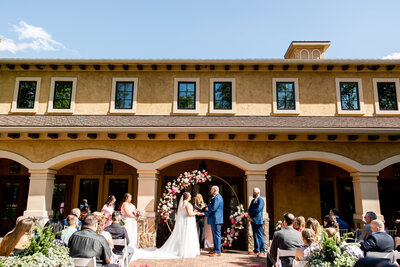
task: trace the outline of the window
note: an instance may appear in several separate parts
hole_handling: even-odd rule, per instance
[[[136,111],[137,94],[138,78],[113,78],[112,92],[111,99],[110,113],[135,113]]]
[[[38,109],[38,101],[39,97],[40,87],[41,78],[37,77],[17,77],[14,90],[14,95],[11,112],[36,113]]]
[[[174,90],[173,111],[174,113],[199,114],[199,108],[200,104],[199,99],[200,78],[174,78]]]
[[[399,85],[399,79],[389,79],[384,78],[380,79],[373,79],[374,90],[375,106],[375,111],[377,115],[384,114],[400,114],[399,107],[400,103],[399,102],[398,96],[400,92]]]
[[[236,113],[236,84],[234,78],[213,78],[209,80],[211,81],[210,88],[210,94],[211,98],[210,105],[210,113]]]
[[[51,80],[50,95],[49,99],[48,112],[51,113],[74,113],[76,88],[77,78],[71,77],[52,77]]]
[[[295,115],[300,113],[299,100],[298,78],[272,78],[273,86],[273,112],[276,114],[285,114],[289,115],[291,114]]]
[[[364,113],[363,100],[362,85],[361,79],[343,78],[337,78],[336,80],[337,100],[337,104],[338,114],[344,114],[363,115]]]

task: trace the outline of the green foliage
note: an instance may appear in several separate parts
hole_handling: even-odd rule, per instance
[[[336,235],[329,238],[325,230],[322,230],[320,245],[320,249],[315,249],[307,259],[307,266],[312,267],[312,266],[331,267],[350,267],[354,266],[355,262],[357,261],[357,257],[349,254],[346,250],[346,246],[345,240],[349,239],[349,237],[353,233],[349,233],[343,236],[342,241],[338,243]]]
[[[69,252],[68,248],[54,244],[55,235],[53,234],[51,226],[46,227],[42,228],[38,225],[36,225],[33,231],[33,236],[28,246],[23,250],[15,256],[9,257],[2,261],[0,261],[0,267],[34,266],[39,267],[46,267],[50,266],[59,267],[72,267],[73,265],[72,259],[69,256]]]

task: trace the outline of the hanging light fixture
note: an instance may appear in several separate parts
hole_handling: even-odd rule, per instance
[[[17,163],[19,162],[13,161],[10,165],[9,173],[12,174],[20,174],[21,170],[21,164]]]
[[[199,166],[199,171],[203,171],[203,170],[207,171],[207,166],[204,160],[202,160]]]
[[[303,172],[302,167],[302,166],[300,161],[297,161],[295,169],[296,171],[296,176],[302,176],[302,170]]]
[[[393,165],[393,176],[396,177],[400,177],[400,164],[398,163],[397,163]]]
[[[106,163],[104,165],[104,174],[108,175],[113,174],[113,163],[112,165],[111,160],[108,159]]]

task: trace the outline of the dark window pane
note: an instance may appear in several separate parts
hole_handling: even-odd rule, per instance
[[[82,203],[82,199],[86,199],[88,201],[89,209],[92,211],[96,211],[97,209],[98,194],[99,188],[99,180],[97,179],[81,179],[80,181],[79,194],[79,205]]]
[[[378,82],[377,85],[378,96],[379,102],[379,106],[380,110],[398,110],[397,100],[396,91],[396,87],[394,82]]]
[[[214,109],[218,109],[227,110],[232,109],[232,82],[215,82],[214,85]]]
[[[277,97],[277,109],[280,110],[295,110],[295,89],[294,82],[278,82],[276,83]]]
[[[116,82],[115,106],[115,109],[132,109],[133,105],[133,94],[134,82]]]
[[[17,103],[17,108],[22,108],[33,109],[34,107],[35,98],[37,82],[35,81],[20,81],[19,86],[18,96]]]
[[[109,182],[109,190],[108,195],[113,195],[116,197],[115,210],[119,209],[119,208],[122,203],[124,194],[129,191],[128,184],[128,179],[110,179]]]
[[[65,213],[65,209],[66,189],[66,183],[59,183],[55,182],[54,184],[53,191],[53,199],[52,204],[53,216],[56,218],[60,218]]]
[[[73,82],[71,81],[56,81],[55,84],[54,95],[53,108],[56,109],[70,109],[72,90]]]
[[[178,82],[178,109],[196,109],[196,83],[194,82]]]
[[[340,96],[342,108],[342,110],[360,110],[359,103],[358,83],[356,82],[340,82]]]
[[[1,197],[0,218],[0,220],[16,220],[17,216],[18,200],[18,196],[20,188],[20,183],[14,183],[8,182],[3,185],[3,193]]]

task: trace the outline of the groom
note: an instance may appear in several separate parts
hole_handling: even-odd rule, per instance
[[[214,248],[214,252],[209,257],[221,256],[221,227],[223,223],[223,199],[219,192],[219,187],[214,185],[211,189],[211,195],[214,197],[208,207],[208,211],[205,212],[205,216],[207,216],[207,222],[211,227],[213,238]]]

